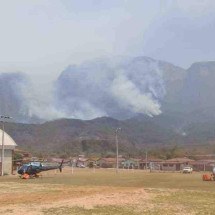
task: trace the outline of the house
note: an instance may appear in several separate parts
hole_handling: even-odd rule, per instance
[[[92,168],[93,167],[97,167],[98,166],[98,162],[99,158],[89,158],[87,164],[88,167]]]
[[[191,166],[192,162],[194,162],[194,160],[189,159],[185,157],[186,158],[179,158],[169,159],[161,163],[161,167],[160,170],[167,171],[178,171],[182,170],[185,166]]]
[[[83,157],[78,157],[76,161],[76,167],[87,167],[88,165],[88,160],[90,159]]]
[[[98,159],[97,163],[98,165],[99,166],[103,168],[116,168],[116,158],[102,158]],[[121,166],[121,164],[125,159],[121,157],[118,158],[119,166]]]
[[[191,162],[191,165],[194,171],[212,171],[212,170],[215,165],[215,160],[199,160]]]
[[[142,159],[139,161],[140,169],[146,169],[150,167],[150,166],[154,168],[152,169],[160,170],[160,163],[164,161],[162,159],[154,158],[148,158],[150,159],[145,160],[147,159]]]
[[[4,174],[12,174],[13,172],[13,158],[14,150],[17,145],[13,139],[5,132],[4,133],[4,161],[3,165]],[[3,161],[2,160],[2,138],[0,138],[0,161]],[[0,137],[2,137],[3,133],[3,132],[0,128]],[[2,171],[2,163],[0,162],[0,171]]]
[[[121,167],[127,169],[138,169],[140,168],[140,164],[138,163],[142,160],[141,159],[131,158],[127,159],[125,159],[125,160],[121,162]]]

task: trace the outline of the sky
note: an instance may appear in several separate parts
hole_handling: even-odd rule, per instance
[[[45,85],[54,81],[65,68],[70,64],[77,64],[90,59],[108,56],[148,56],[153,58],[167,61],[187,69],[193,62],[200,61],[215,60],[215,45],[214,41],[215,35],[215,0],[209,0],[97,0],[8,0],[0,2],[0,72],[13,72],[20,71],[29,75],[38,83]]]

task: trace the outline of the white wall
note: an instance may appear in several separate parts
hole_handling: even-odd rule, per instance
[[[4,174],[11,174],[12,172],[12,160],[13,150],[9,149],[5,149],[4,152]],[[0,148],[0,163],[1,161],[1,155],[2,151]],[[1,170],[1,166],[0,164],[0,168]]]

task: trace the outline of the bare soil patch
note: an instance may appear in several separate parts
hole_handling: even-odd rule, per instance
[[[201,174],[184,175],[175,173],[150,173],[139,171],[123,171],[118,174],[110,170],[96,170],[95,173],[88,169],[82,170],[75,170],[75,174],[71,174],[71,169],[66,169],[62,174],[50,171],[44,174],[43,178],[39,179],[26,180],[22,180],[15,176],[0,177],[0,213],[5,215],[12,214],[40,215],[83,214],[90,215],[94,214],[107,215],[126,215],[170,214],[211,214],[215,209],[214,203],[215,199],[215,188],[214,183],[206,183],[201,180]]]
[[[4,191],[4,195],[0,195],[0,213],[3,214],[34,214],[32,215],[42,214],[44,209],[64,207],[76,207],[74,206],[83,207],[87,209],[92,208],[96,206],[119,205],[132,205],[140,203],[150,198],[150,194],[146,193],[144,189],[128,188],[97,187],[83,187],[85,188],[77,187],[73,187],[57,186],[53,187],[49,185],[45,187],[41,186],[29,187],[24,192],[22,185],[19,193],[16,189],[14,193],[12,193],[13,187],[17,188],[17,184],[11,183],[9,187],[8,192]]]

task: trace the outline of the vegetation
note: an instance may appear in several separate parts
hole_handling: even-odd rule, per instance
[[[59,156],[63,158],[73,156],[80,154],[84,154],[88,156],[107,156],[115,153],[115,129],[120,126],[122,129],[118,135],[119,137],[119,148],[120,154],[130,157],[145,157],[145,153],[147,149],[149,155],[160,158],[166,159],[181,156],[195,156],[195,154],[207,154],[215,151],[215,133],[211,123],[200,124],[198,123],[186,127],[187,136],[183,136],[174,130],[168,122],[172,121],[162,116],[151,118],[141,116],[139,117],[121,121],[106,117],[96,119],[87,121],[68,119],[63,119],[45,123],[43,124],[24,124],[8,123],[5,125],[5,129],[14,139],[20,148],[32,153],[34,155],[43,157],[46,156]]]
[[[139,212],[135,212],[135,209],[131,207],[117,206],[98,206],[91,209],[87,209],[83,207],[68,207],[52,208],[44,210],[43,211],[45,215],[58,215],[67,214],[71,214],[84,215],[82,214],[89,215],[95,214],[104,215],[114,215],[112,214],[121,215],[141,215],[141,213]]]
[[[43,177],[35,180],[22,180],[13,176],[0,177],[0,207],[0,211],[5,214],[15,214],[21,211],[25,211],[25,214],[31,214],[33,210],[35,214],[42,214],[46,215],[53,214],[84,214],[89,215],[96,214],[107,215],[111,214],[122,215],[131,214],[138,215],[142,214],[151,215],[165,214],[170,215],[179,214],[213,214],[214,210],[215,190],[214,182],[204,182],[201,178],[201,173],[186,174],[174,173],[150,173],[145,171],[133,170],[121,170],[117,175],[114,170],[108,170],[98,169],[94,171],[91,169],[74,169],[73,175],[70,167],[64,169],[63,173],[48,172],[44,173]],[[26,202],[26,195],[28,197]]]

